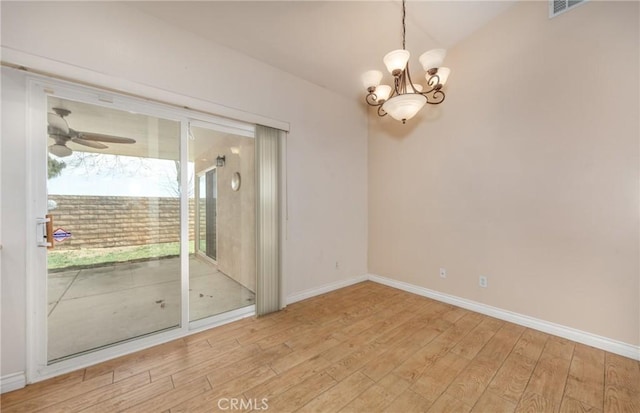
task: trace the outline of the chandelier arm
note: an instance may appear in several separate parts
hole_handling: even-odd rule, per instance
[[[401,78],[401,76],[397,76],[395,77],[394,78],[394,88],[392,91],[392,92],[387,100],[391,99],[391,98],[400,94]]]
[[[436,73],[429,77],[427,84],[435,89],[436,87],[440,82],[440,78],[438,74]]]
[[[426,91],[418,92],[416,93],[419,93],[423,95],[428,95],[437,92],[441,90],[441,87],[437,87],[439,86],[437,85],[431,89]]]
[[[434,105],[440,104],[444,101],[446,96],[445,95],[440,89],[437,89],[432,95],[432,99],[433,97],[434,101],[429,101],[429,99],[427,99],[427,103]]]
[[[370,92],[365,98],[366,103],[370,105],[371,106],[379,106],[383,103],[378,103],[377,100],[378,100],[377,96],[374,92]]]
[[[412,90],[413,90],[413,92],[409,92],[405,87],[406,93],[419,93],[413,86],[413,81],[412,81],[409,69],[409,65],[407,62],[407,65],[405,69],[406,77],[408,80]]]
[[[404,95],[405,94],[408,93],[407,86],[407,74],[408,64],[407,62],[407,66],[403,72],[401,78],[401,86],[400,90],[402,90]]]
[[[377,113],[378,111],[378,116],[383,117],[387,115],[387,112],[383,110],[382,106],[381,104],[378,108]]]

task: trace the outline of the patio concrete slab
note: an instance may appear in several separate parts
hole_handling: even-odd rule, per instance
[[[65,295],[63,299],[78,298],[114,292],[134,287],[132,271],[129,268],[113,265],[108,267],[104,267],[81,270],[77,277]]]
[[[175,258],[114,265],[71,272],[52,273],[49,277],[48,359],[53,360],[88,351],[158,331],[179,326],[181,306],[180,281],[180,260]],[[192,321],[251,305],[255,302],[254,293],[220,272],[212,263],[192,257],[189,262],[190,276],[190,317]]]
[[[132,268],[133,284],[136,286],[141,286],[173,281],[180,281],[180,266],[176,264],[177,259],[175,260],[167,260],[151,261],[147,263],[138,263]]]
[[[179,325],[180,321],[180,282],[170,282],[70,299],[63,298],[58,304],[49,317],[49,332],[48,359],[52,360],[100,347]]]
[[[215,273],[191,278],[190,287],[190,320],[193,321],[247,306],[254,304],[255,295],[250,291],[227,276],[217,271]]]
[[[77,273],[77,270],[74,274],[61,277],[52,277],[48,278],[48,283],[47,287],[48,293],[48,304],[54,304],[58,302],[71,283],[74,279]]]
[[[189,273],[192,278],[204,275],[211,274],[212,270],[218,268],[213,264],[203,259],[193,258],[189,262]]]
[[[75,269],[77,270],[63,271],[58,271],[54,270],[54,271],[49,273],[48,276],[49,279],[54,278],[64,277],[75,276],[81,270]]]

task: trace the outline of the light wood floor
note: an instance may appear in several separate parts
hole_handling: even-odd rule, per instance
[[[636,361],[573,342],[370,282],[366,282],[291,305],[284,311],[258,319],[247,319],[36,384],[1,396],[2,413],[43,411],[52,412],[204,412],[221,411],[318,412],[487,412],[640,412],[640,364]],[[231,405],[240,398],[244,405]]]

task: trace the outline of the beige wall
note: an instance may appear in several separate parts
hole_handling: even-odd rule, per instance
[[[286,297],[365,274],[367,270],[367,126],[365,114],[357,101],[341,96],[244,55],[147,15],[121,2],[8,2],[2,1],[1,43],[3,48],[46,59],[60,76],[89,70],[96,83],[116,79],[151,88],[159,94],[156,98],[184,105],[191,98],[290,123],[286,156],[287,167],[286,184],[288,196],[286,230],[283,236],[287,250],[284,281]],[[25,103],[26,98],[25,81],[22,75],[3,69],[2,74],[2,214],[2,307],[1,376],[25,370],[26,266],[26,240],[27,226],[26,207],[28,200],[26,176]],[[175,94],[188,99],[175,101]]]
[[[226,156],[226,163],[224,167],[218,168],[218,215],[217,219],[218,231],[218,257],[219,269],[252,291],[256,292],[256,206],[255,165],[255,139],[249,138],[239,138],[235,141],[230,142],[222,153]],[[241,185],[239,191],[233,191],[231,187],[232,176],[236,171],[241,173]],[[240,148],[240,154],[234,154],[229,150],[232,145]]]
[[[390,119],[369,118],[369,272],[633,344],[640,345],[639,220],[639,11],[637,2],[591,2],[553,19],[548,19],[547,2],[522,2],[450,51],[447,63],[452,69],[446,102],[404,126]],[[488,275],[489,288],[478,288],[478,276]],[[448,269],[448,279],[438,278],[439,266]]]
[[[217,168],[217,228],[217,261],[219,270],[254,292],[256,287],[256,199],[255,170],[255,139],[233,135],[218,136],[210,138],[212,143],[207,152],[207,158],[214,160],[218,156],[225,156],[225,166]],[[233,191],[231,187],[232,176],[235,172],[239,172],[241,176],[241,185],[239,191]],[[196,174],[212,165],[196,161]],[[231,147],[239,148],[239,153],[235,154],[231,152]],[[207,132],[201,128],[198,132]]]

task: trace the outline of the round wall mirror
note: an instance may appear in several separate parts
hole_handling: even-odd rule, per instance
[[[241,177],[239,172],[235,172],[232,177],[231,182],[231,187],[233,191],[238,191],[240,187],[241,183]]]

